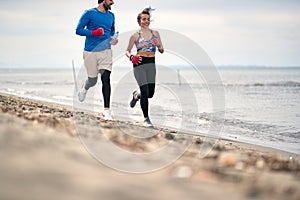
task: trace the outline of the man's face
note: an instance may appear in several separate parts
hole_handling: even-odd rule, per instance
[[[111,6],[115,3],[114,2],[113,0],[105,0],[103,6],[104,4],[104,8],[107,10],[111,10]]]

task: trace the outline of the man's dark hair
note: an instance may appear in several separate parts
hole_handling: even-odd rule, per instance
[[[98,4],[102,3],[104,0],[98,0]]]

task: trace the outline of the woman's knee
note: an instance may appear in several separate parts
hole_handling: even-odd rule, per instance
[[[154,96],[154,92],[150,93],[149,92],[148,98],[152,98]]]
[[[148,94],[148,98],[152,98],[154,96],[155,90],[155,84],[149,84],[148,87],[149,93]]]
[[[147,85],[144,85],[140,87],[141,97],[142,98],[148,98],[149,94],[149,90]]]

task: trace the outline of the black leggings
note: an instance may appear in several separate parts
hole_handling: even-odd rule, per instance
[[[100,70],[102,85],[102,91],[104,102],[104,106],[105,108],[109,108],[110,106],[110,100],[111,90],[110,77],[111,71],[106,70],[102,69]],[[88,78],[85,83],[85,89],[87,90],[91,87],[95,86],[97,82],[98,77],[92,77],[94,78],[89,77]]]
[[[139,65],[134,65],[134,75],[137,82],[139,86],[141,94],[140,99],[140,103],[144,117],[147,118],[148,116],[148,111],[149,105],[148,98],[152,98],[155,92],[155,80],[156,74],[155,57],[150,57],[152,58],[146,57],[142,57],[142,61]]]

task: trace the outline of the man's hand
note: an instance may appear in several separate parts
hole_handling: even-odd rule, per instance
[[[111,45],[116,45],[118,43],[118,39],[112,39],[110,42]]]
[[[95,29],[97,30],[92,30],[92,35],[95,36],[103,36],[104,34],[104,32],[103,28],[99,27],[101,28]]]

